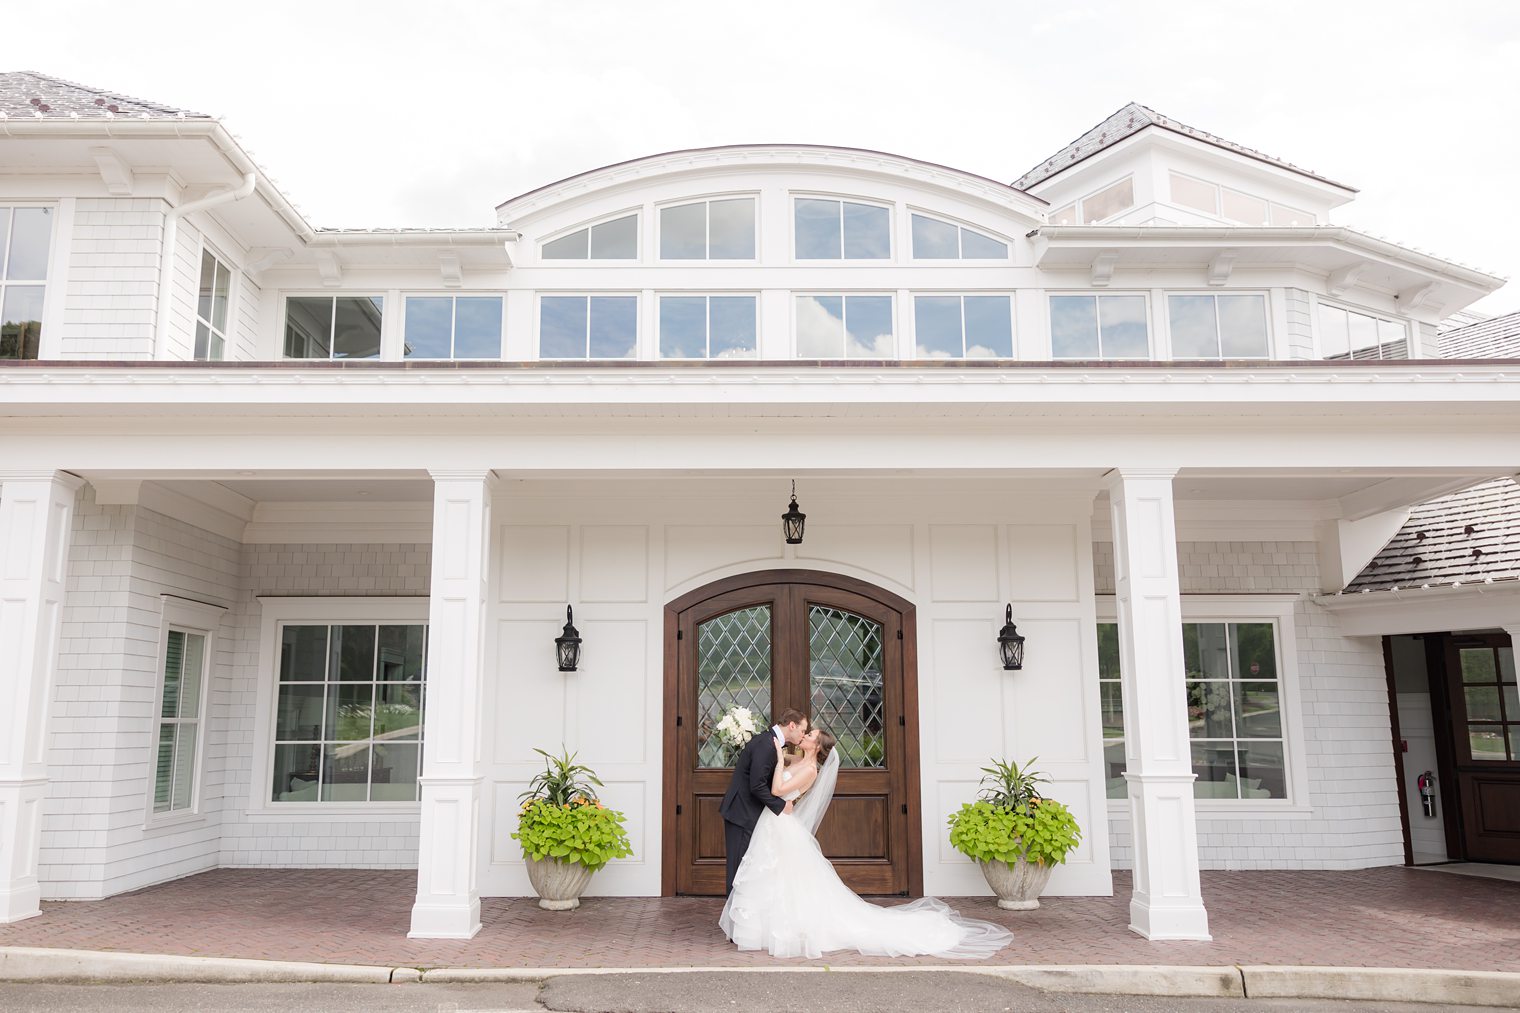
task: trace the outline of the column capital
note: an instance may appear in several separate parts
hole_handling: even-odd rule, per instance
[[[493,469],[429,469],[429,474],[435,483],[446,481],[478,481],[488,483],[495,482],[499,477]]]
[[[23,470],[0,470],[0,484],[27,481],[43,482],[48,481],[55,482],[77,492],[85,483],[84,479],[67,471],[39,469],[27,469]]]
[[[1112,488],[1125,481],[1138,480],[1164,480],[1169,482],[1176,478],[1179,468],[1130,468],[1122,467],[1112,469],[1104,475],[1104,480],[1107,487]]]

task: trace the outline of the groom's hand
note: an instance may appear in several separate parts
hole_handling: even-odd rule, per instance
[[[787,801],[784,806],[782,813],[784,815],[789,815],[793,813],[794,805],[792,801]]]

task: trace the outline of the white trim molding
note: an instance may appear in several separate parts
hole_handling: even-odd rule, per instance
[[[148,752],[150,759],[145,790],[144,829],[149,831],[203,821],[206,817],[203,810],[207,724],[216,677],[217,632],[228,608],[163,593],[161,598],[161,616],[155,672],[156,677],[153,716],[149,731]],[[154,810],[158,757],[157,745],[161,729],[165,677],[164,668],[170,630],[201,636],[204,640],[198,708],[194,718],[196,733],[192,773],[193,786],[189,808],[158,813]]]

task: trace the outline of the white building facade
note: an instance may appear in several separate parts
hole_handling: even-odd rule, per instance
[[[982,894],[978,870],[947,845],[945,817],[972,796],[988,758],[1038,759],[1085,832],[1050,893],[1110,894],[1113,869],[1134,868],[1132,926],[1151,938],[1207,938],[1199,868],[1360,868],[1405,860],[1382,640],[1346,630],[1320,597],[1343,589],[1422,500],[1520,470],[1520,363],[1436,362],[1436,322],[1498,287],[1500,279],[1329,223],[1351,189],[1129,105],[1013,186],[897,155],[802,145],[671,152],[592,171],[506,201],[492,230],[313,230],[216,120],[32,75],[0,75],[1,387],[8,438],[0,455],[0,688],[18,704],[0,725],[0,921],[35,915],[40,899],[95,899],[216,867],[418,868],[413,935],[467,938],[479,929],[479,898],[531,894],[512,830],[539,749],[574,751],[606,781],[605,801],[626,813],[635,853],[594,877],[599,895],[722,892],[712,721],[728,704],[805,708],[839,735],[847,766],[824,842],[849,882],[870,893]],[[995,640],[1009,608],[1027,647],[1022,671],[1003,670]],[[570,606],[584,645],[577,671],[559,672],[553,648]],[[808,524],[802,544],[785,544],[779,520],[795,485]],[[1489,596],[1520,624],[1520,596]]]

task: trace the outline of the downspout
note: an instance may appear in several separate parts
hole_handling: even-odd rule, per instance
[[[166,357],[171,277],[174,265],[178,221],[185,215],[246,198],[253,193],[257,182],[257,174],[251,171],[244,174],[242,182],[236,189],[221,190],[195,201],[172,208],[166,214],[162,238],[163,243],[160,269],[153,349],[153,359],[158,362]]]

